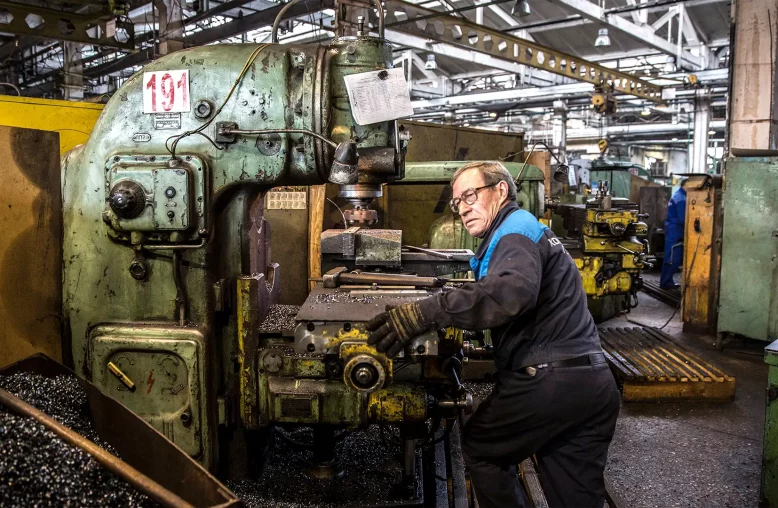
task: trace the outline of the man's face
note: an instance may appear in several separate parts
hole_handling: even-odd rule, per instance
[[[466,229],[473,236],[479,238],[483,237],[504,203],[508,193],[506,182],[501,182],[497,185],[481,189],[477,193],[477,200],[471,205],[462,200],[459,204],[459,214]],[[461,174],[453,184],[453,198],[461,198],[466,191],[484,186],[485,182],[480,171],[474,168]]]

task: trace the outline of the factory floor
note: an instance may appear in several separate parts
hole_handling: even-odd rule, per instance
[[[755,507],[758,503],[764,422],[764,411],[767,368],[763,361],[762,351],[766,343],[729,343],[721,353],[713,345],[714,337],[683,333],[681,320],[676,314],[663,330],[737,380],[735,401],[728,403],[627,403],[622,405],[615,436],[611,446],[606,474],[626,508],[673,507]],[[649,326],[662,327],[673,312],[673,308],[640,292],[640,305],[629,314],[629,318]],[[606,326],[636,326],[619,316],[602,324]]]

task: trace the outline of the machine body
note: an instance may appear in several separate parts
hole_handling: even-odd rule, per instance
[[[257,373],[266,353],[260,354],[259,326],[280,286],[280,270],[269,262],[269,229],[263,218],[263,192],[274,186],[320,184],[330,179],[342,184],[387,182],[402,177],[404,161],[395,122],[358,126],[351,116],[343,75],[391,67],[391,52],[381,39],[362,36],[337,39],[329,46],[223,45],[192,48],[159,59],[128,80],[107,104],[87,143],[64,155],[62,177],[64,217],[64,313],[66,336],[75,370],[145,418],[178,445],[209,467],[218,461],[217,429],[258,429],[261,405]],[[144,72],[188,70],[190,111],[143,114]],[[343,142],[354,142],[366,176],[360,177],[349,165],[350,153],[339,158],[331,146]],[[109,362],[137,387],[133,392],[109,370]]]

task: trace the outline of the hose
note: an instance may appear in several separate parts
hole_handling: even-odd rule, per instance
[[[279,42],[278,37],[278,28],[285,15],[291,7],[302,1],[307,1],[305,0],[290,0],[281,10],[276,17],[272,26],[271,38],[271,42],[276,44]],[[384,10],[380,0],[372,0],[376,7],[378,14],[378,33],[380,38],[384,39]]]

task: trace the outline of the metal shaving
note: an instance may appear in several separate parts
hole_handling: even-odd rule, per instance
[[[336,444],[336,454],[344,471],[341,477],[331,480],[319,480],[309,475],[307,467],[312,455],[311,451],[300,449],[279,438],[274,440],[267,463],[260,477],[256,480],[234,480],[227,482],[227,486],[241,498],[247,507],[300,508],[316,507],[327,508],[403,504],[410,501],[398,486],[403,474],[401,450],[397,442],[400,433],[395,429],[386,428],[382,439],[380,427],[373,425],[366,430],[353,432]],[[289,434],[297,441],[312,442],[313,436],[311,429],[304,428]]]
[[[15,415],[0,407],[0,505],[14,507],[43,506],[121,506],[136,507],[159,506],[155,502],[104,468],[85,451],[65,442],[34,419]],[[9,376],[0,376],[0,386],[116,455],[116,451],[99,439],[89,417],[86,394],[74,376],[59,376],[50,378],[28,373],[19,373]]]
[[[471,394],[476,404],[484,400],[492,391],[494,387],[494,383],[486,382],[477,382],[469,381],[463,383],[464,386],[467,392]]]
[[[296,325],[295,318],[300,309],[300,306],[288,305],[279,305],[271,305],[267,317],[260,326],[260,332],[266,333],[271,332],[275,332],[294,331]]]
[[[338,304],[341,303],[360,303],[367,304],[372,303],[376,300],[382,299],[383,295],[371,295],[353,296],[347,293],[320,293],[316,295],[315,303]]]
[[[47,377],[32,373],[21,372],[6,376],[0,376],[0,388],[4,389],[45,413],[49,416],[95,443],[113,454],[119,456],[117,452],[108,444],[101,440],[94,428],[89,411],[86,392],[79,384],[75,376],[60,375],[53,377]]]

